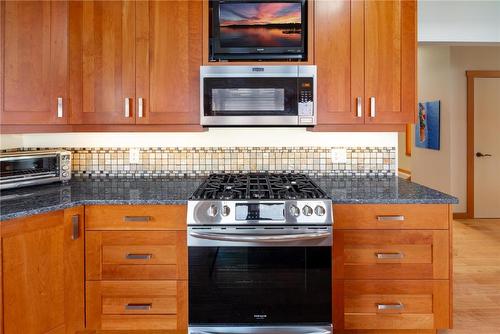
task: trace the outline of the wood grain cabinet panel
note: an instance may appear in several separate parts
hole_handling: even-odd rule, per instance
[[[1,40],[0,67],[0,124],[67,124],[69,110],[68,95],[68,3],[64,1],[1,1],[0,6],[1,25],[0,30],[2,36]],[[58,117],[58,97],[62,103],[62,108]]]
[[[85,206],[86,224],[86,230],[186,230],[186,225],[187,205],[97,205],[95,206]]]
[[[441,230],[409,231],[405,230],[400,231],[390,230],[373,231],[365,230],[337,230],[334,234],[334,278],[340,279],[449,279],[449,235],[447,230]]]
[[[71,124],[134,124],[135,72],[135,19],[136,1],[70,1],[71,26],[70,24],[71,81],[72,114],[71,119]]]
[[[449,300],[450,296],[450,282],[446,280],[391,280],[387,281],[375,280],[336,280],[334,284],[334,297],[335,301],[334,310],[334,321],[336,329],[361,330],[383,329],[392,330],[417,329],[435,329],[448,328],[450,324]]]
[[[87,231],[86,238],[86,280],[130,280],[153,279],[187,279],[187,254],[186,231]]]
[[[141,103],[142,111],[137,113],[137,124],[199,124],[200,106],[199,101],[200,77],[199,73],[202,62],[202,0],[194,1],[145,1],[137,2],[137,41],[136,45],[137,59],[137,79],[136,83],[137,109]]]
[[[449,229],[449,213],[448,206],[444,204],[337,204],[333,206],[334,220],[334,229],[397,229]]]
[[[87,281],[86,285],[87,305],[86,319],[88,329],[139,330],[158,329],[187,329],[187,281],[182,281]]]
[[[393,125],[409,123],[415,121],[416,101],[416,0],[385,1],[381,0],[351,1],[337,0],[316,1],[315,22],[316,31],[315,42],[315,54],[318,74],[318,129],[329,129],[327,125],[365,125],[374,124]]]
[[[24,333],[28,334],[53,333],[73,333],[84,328],[84,262],[83,208],[79,207],[25,218],[2,222],[2,235],[3,303],[4,333]]]

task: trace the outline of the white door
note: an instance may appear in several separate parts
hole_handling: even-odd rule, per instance
[[[474,169],[474,210],[476,218],[500,218],[500,78],[476,78],[474,89],[474,143],[475,148]]]

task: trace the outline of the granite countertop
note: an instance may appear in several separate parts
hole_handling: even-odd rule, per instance
[[[44,185],[2,191],[0,195],[0,221],[58,210],[80,205],[105,204],[186,204],[189,197],[203,181],[205,178],[173,178],[75,178],[65,184],[58,184]],[[333,203],[388,203],[392,204],[403,203],[417,204],[422,203],[430,204],[434,203],[449,204],[455,204],[459,202],[456,198],[398,177],[338,176],[325,176],[312,178],[331,198]]]

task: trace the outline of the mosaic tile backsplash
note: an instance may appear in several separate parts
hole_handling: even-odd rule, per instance
[[[371,148],[355,147],[347,147],[347,162],[343,164],[333,164],[331,160],[331,148],[315,147],[249,147],[243,148],[140,148],[140,160],[138,164],[129,164],[129,148],[65,148],[73,152],[73,172],[75,176],[91,177],[108,176],[141,177],[176,176],[190,176],[207,175],[214,172],[292,171],[306,173],[312,175],[395,175],[396,165],[396,147]]]

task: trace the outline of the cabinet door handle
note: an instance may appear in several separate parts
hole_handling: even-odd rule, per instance
[[[125,305],[125,309],[130,310],[150,310],[152,307],[152,303],[129,303]]]
[[[143,99],[142,97],[138,97],[137,99],[138,103],[137,116],[140,118],[144,117],[143,116]]]
[[[79,238],[80,234],[80,221],[78,213],[77,215],[73,215],[71,218],[72,230],[72,240],[76,240]]]
[[[357,97],[356,100],[356,117],[361,118],[363,116],[362,109],[362,97]]]
[[[401,215],[377,215],[377,220],[380,221],[403,221],[405,220],[405,216]]]
[[[147,222],[151,220],[151,217],[149,216],[124,216],[123,220],[126,222]]]
[[[138,254],[130,253],[126,255],[126,259],[137,259],[148,260],[152,258],[152,254]]]
[[[57,97],[57,116],[58,118],[62,118],[63,116],[63,98],[61,97]]]
[[[377,259],[400,259],[404,258],[404,254],[401,252],[376,252],[375,255]]]
[[[388,304],[382,303],[377,303],[377,309],[380,310],[403,310],[404,308],[404,304],[400,303],[392,303]]]
[[[126,97],[128,98],[125,98],[124,105],[124,116],[127,118],[131,117],[130,116],[130,98]]]
[[[370,97],[370,117],[374,118],[376,115],[376,104],[375,97]]]

